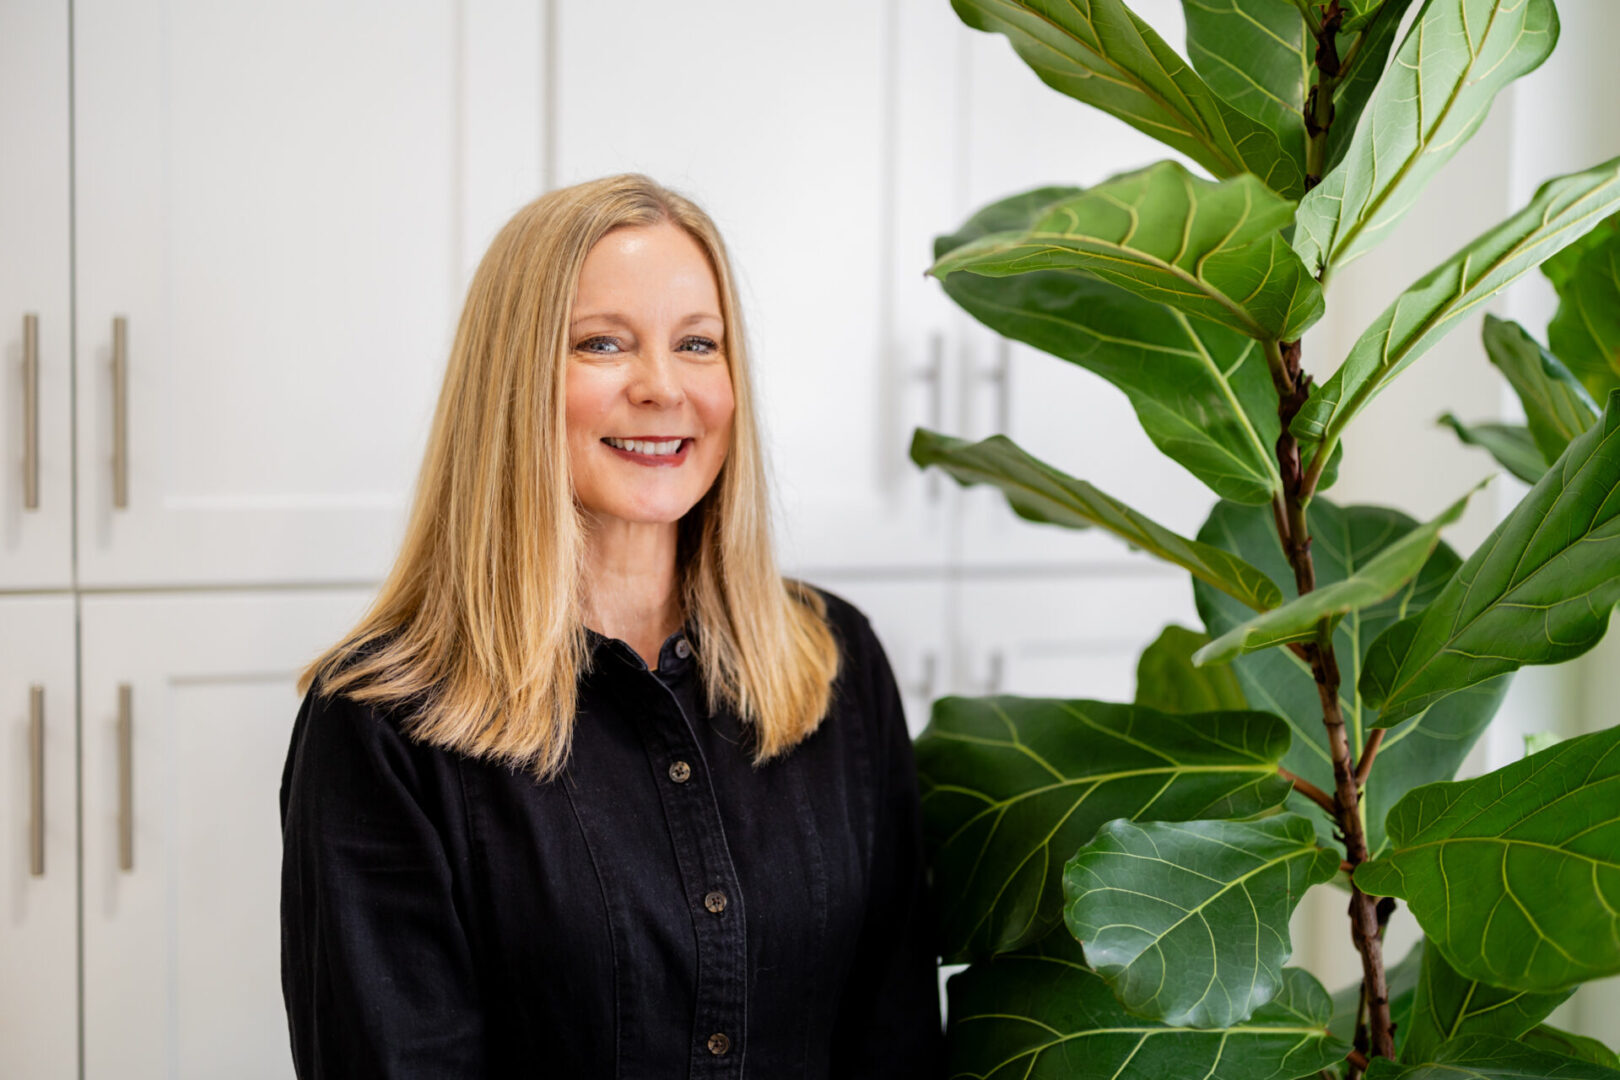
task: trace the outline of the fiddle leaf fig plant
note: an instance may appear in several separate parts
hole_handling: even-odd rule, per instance
[[[999,434],[977,442],[917,428],[912,461],[1000,491],[1016,515],[1050,526],[1099,529],[1188,573],[1202,628],[1168,626],[1140,655],[1136,700],[945,696],[915,744],[943,959],[969,965],[948,982],[951,1074],[979,1078],[1210,1078],[1542,1076],[1620,1080],[1613,1049],[1544,1022],[1581,983],[1620,972],[1620,727],[1545,743],[1511,766],[1468,780],[1455,777],[1521,666],[1569,661],[1600,641],[1620,600],[1620,158],[1546,181],[1525,206],[1401,289],[1319,385],[1301,367],[1300,336],[1327,311],[1334,272],[1400,230],[1425,187],[1481,124],[1499,93],[1552,54],[1560,31],[1553,0],[1185,0],[1185,58],[1122,0],[951,0],[968,27],[1002,35],[1047,86],[1152,135],[1205,172],[1166,159],[1083,188],[1046,186],[1009,194],[936,239],[930,271],[956,303],[992,330],[1098,374],[1125,393],[1152,444],[1209,488],[1214,506],[1196,536],[1183,536]],[[1441,539],[1483,481],[1427,523],[1390,508],[1327,499],[1357,417],[1438,341],[1508,285],[1540,267],[1561,298],[1544,346],[1518,324],[1486,317],[1483,348],[1524,404],[1524,424],[1440,418],[1530,489],[1466,559]],[[1346,943],[1360,957],[1361,981],[1333,996],[1293,959],[1288,920],[1306,893],[1328,885],[1348,892]],[[1399,964],[1383,955],[1385,928],[1395,915],[1416,919],[1425,937]]]

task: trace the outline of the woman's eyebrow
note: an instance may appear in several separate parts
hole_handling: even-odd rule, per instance
[[[626,326],[631,325],[629,320],[620,313],[612,312],[590,313],[576,317],[571,325],[595,319]],[[723,322],[722,318],[717,314],[709,312],[693,312],[675,324],[681,326],[704,320],[711,320],[717,322]]]

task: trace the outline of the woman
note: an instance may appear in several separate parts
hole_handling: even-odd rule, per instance
[[[498,234],[477,270],[460,320],[401,554],[365,618],[306,670],[283,782],[283,989],[300,1077],[908,1077],[934,1075],[942,1042],[913,760],[893,674],[866,617],[838,595],[779,576],[773,558],[764,471],[740,311],[726,252],[712,221],[688,200],[636,173],[554,190],[521,210]]]

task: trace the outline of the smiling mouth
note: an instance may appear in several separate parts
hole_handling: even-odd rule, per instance
[[[623,440],[604,438],[600,441],[619,456],[634,463],[652,466],[667,466],[678,465],[683,462],[695,440],[691,436],[678,439],[656,440]]]

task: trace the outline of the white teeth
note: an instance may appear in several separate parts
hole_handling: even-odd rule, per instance
[[[657,442],[616,439],[611,437],[604,440],[611,445],[637,453],[656,456],[665,456],[673,454],[678,451],[683,441],[679,439]]]

